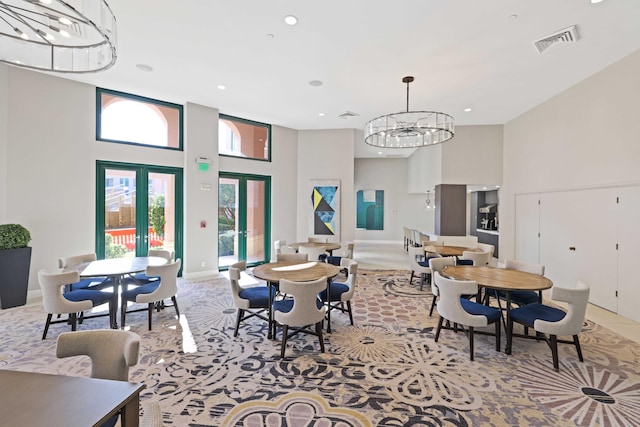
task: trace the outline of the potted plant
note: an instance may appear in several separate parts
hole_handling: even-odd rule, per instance
[[[31,253],[31,247],[27,246],[31,239],[30,231],[18,224],[2,224],[0,227],[0,305],[2,309],[14,307],[26,304],[29,276]]]

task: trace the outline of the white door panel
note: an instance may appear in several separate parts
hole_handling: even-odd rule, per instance
[[[618,314],[639,322],[640,318],[637,302],[640,298],[640,274],[638,274],[638,265],[640,261],[640,228],[638,224],[640,220],[640,187],[624,187],[619,189],[619,195],[620,199],[619,208],[618,239],[619,246],[618,255]]]
[[[540,255],[539,251],[540,247],[539,239],[540,217],[539,194],[524,194],[515,196],[515,259],[535,263],[540,263]]]

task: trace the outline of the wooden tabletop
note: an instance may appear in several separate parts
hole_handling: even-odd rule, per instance
[[[316,280],[324,276],[328,278],[333,278],[339,274],[340,268],[332,264],[312,261],[313,262],[286,261],[264,264],[254,267],[252,271],[254,276],[260,279],[270,282],[279,282],[280,279],[285,279],[293,281],[309,281]]]
[[[139,426],[139,395],[145,384],[134,384],[129,382],[15,371],[0,370],[0,419],[3,426],[99,426],[124,407],[127,427]]]
[[[127,274],[136,273],[145,271],[146,267],[150,265],[153,266],[163,265],[167,263],[167,259],[160,257],[126,257],[120,258],[98,260],[90,262],[85,268],[80,269],[76,266],[69,269],[79,270],[81,277],[120,276]]]
[[[477,248],[473,248],[458,246],[436,246],[424,245],[423,249],[427,252],[435,253],[444,256],[462,256],[464,251],[479,252],[482,251]]]
[[[479,286],[500,290],[530,290],[537,291],[551,288],[554,284],[551,280],[543,276],[533,274],[509,269],[480,266],[448,266],[443,271],[444,275],[459,280],[472,280],[477,282]]]
[[[301,247],[311,247],[315,248],[324,247],[327,251],[331,251],[336,250],[341,248],[341,245],[337,243],[331,243],[309,242],[300,242],[298,243],[292,243],[288,245],[289,247],[297,250]]]

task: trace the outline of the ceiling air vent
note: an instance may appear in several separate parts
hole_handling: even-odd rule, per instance
[[[577,30],[576,25],[563,29],[546,36],[539,40],[533,43],[540,54],[554,44],[559,43],[573,43],[577,42],[578,38]]]
[[[349,111],[347,111],[337,116],[344,119],[348,119],[354,117],[359,116],[359,114]]]

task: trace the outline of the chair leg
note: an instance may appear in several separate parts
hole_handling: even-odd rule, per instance
[[[469,337],[470,353],[470,360],[473,361],[474,359],[474,328],[470,326],[468,328]]]
[[[281,351],[281,359],[284,359],[285,353],[286,344],[288,337],[288,327],[287,325],[283,325],[282,332]]]
[[[437,328],[434,340],[436,342],[438,341],[442,326],[444,318],[441,316],[440,315]]]
[[[426,277],[425,273],[421,273],[420,276],[420,291],[424,290],[423,289],[423,286],[425,282],[426,278]]]
[[[552,352],[554,370],[559,373],[558,349],[557,344],[557,336],[555,335],[550,335],[550,344]]]
[[[436,295],[434,295],[432,301],[429,314],[429,317],[432,317],[432,314],[434,309],[436,305],[436,299],[437,299]]]
[[[351,302],[349,301],[347,301],[347,307],[350,320],[350,324],[353,326],[354,324],[352,311]]]
[[[148,306],[148,330],[151,331],[152,327],[152,316],[154,307],[154,303],[149,303]]]
[[[50,324],[52,318],[52,314],[49,314],[48,313],[42,338],[42,340],[46,339],[46,335],[47,335]]]
[[[509,315],[508,325],[507,323],[507,329],[506,333],[507,339],[506,349],[511,349],[512,344],[513,326],[513,321]]]
[[[414,271],[412,270],[410,279],[410,283],[408,284],[412,285],[412,281],[414,276]]]
[[[123,330],[125,326],[126,316],[127,301],[126,300],[122,300],[121,305],[121,327]]]
[[[238,309],[237,314],[236,327],[235,325],[234,337],[237,337],[238,335],[239,327],[241,320],[243,316],[244,310],[242,309]]]
[[[71,316],[71,323],[72,331],[76,331],[77,327],[77,313],[72,313]]]
[[[501,336],[501,320],[499,319],[494,323],[496,324],[495,328],[496,338],[496,351],[500,352]]]
[[[179,309],[177,301],[176,296],[173,296],[171,297],[176,313],[179,319],[180,315]]]
[[[325,352],[325,348],[324,344],[322,328],[322,322],[318,322],[317,324],[316,322],[316,333],[318,336],[320,344],[321,352],[323,353]]]
[[[584,361],[582,353],[581,348],[579,341],[578,335],[574,335],[573,338],[574,344],[576,347],[576,348],[580,362],[584,362]]]

